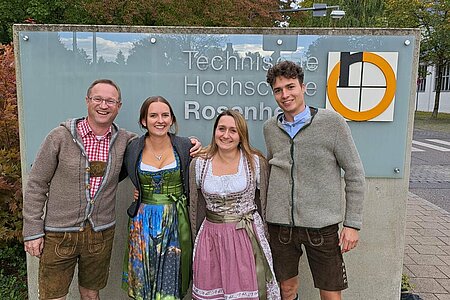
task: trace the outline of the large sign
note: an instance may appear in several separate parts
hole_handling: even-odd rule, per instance
[[[414,49],[416,45],[415,35],[391,34],[387,31],[352,31],[338,30],[310,36],[306,30],[272,29],[247,29],[151,28],[124,28],[120,33],[108,27],[59,26],[46,28],[30,25],[15,26],[19,66],[21,121],[26,163],[25,167],[29,168],[41,142],[49,131],[67,118],[86,115],[84,99],[87,87],[96,78],[111,78],[122,88],[123,105],[116,121],[120,126],[139,133],[138,118],[140,105],[149,96],[162,95],[171,103],[180,126],[180,135],[196,135],[206,146],[211,139],[213,120],[223,109],[231,108],[240,111],[248,121],[252,144],[265,153],[262,126],[265,120],[280,113],[266,79],[266,71],[280,60],[293,60],[305,70],[306,99],[307,105],[335,110],[347,119],[362,159],[367,176],[401,178],[404,174],[407,125]]]

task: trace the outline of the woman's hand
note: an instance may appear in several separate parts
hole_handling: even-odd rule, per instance
[[[190,155],[191,157],[195,157],[200,151],[202,147],[202,145],[198,138],[195,137],[191,137],[189,138],[193,146],[190,149]]]

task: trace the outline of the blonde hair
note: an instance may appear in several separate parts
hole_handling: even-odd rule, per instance
[[[240,139],[240,142],[238,146],[242,151],[245,157],[249,163],[252,171],[255,172],[255,164],[254,160],[253,155],[257,155],[264,160],[265,159],[262,153],[258,150],[250,145],[249,139],[248,128],[247,124],[243,116],[238,112],[234,110],[229,109],[220,113],[217,117],[214,124],[213,128],[213,132],[211,142],[207,147],[203,149],[199,155],[205,158],[210,158],[214,156],[218,151],[218,147],[215,141],[215,133],[220,119],[224,116],[230,116],[234,119],[236,126],[237,131]]]

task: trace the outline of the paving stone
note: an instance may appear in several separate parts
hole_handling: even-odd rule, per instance
[[[436,294],[438,293],[442,294],[448,292],[433,278],[425,278],[417,277],[415,278],[411,278],[410,281],[414,286],[414,290],[413,288],[414,293],[431,293]]]
[[[410,265],[417,264],[408,254],[404,254],[403,259],[403,264],[406,265]]]
[[[423,300],[439,300],[434,294],[430,293],[417,293],[421,298]]]
[[[450,255],[450,246],[438,246],[438,248],[445,252],[447,255]]]
[[[444,287],[444,289],[446,289],[449,293],[450,291],[450,279],[436,279],[440,285]]]
[[[418,224],[423,228],[434,229],[450,229],[443,226],[442,223],[436,222],[420,222],[422,223],[415,222]],[[413,228],[415,227],[411,227],[409,228]]]
[[[445,243],[445,244],[450,246],[450,237],[438,237],[441,241]]]
[[[422,265],[407,265],[407,266],[412,273],[417,277],[428,278],[447,278],[447,276],[437,268],[440,266],[436,266],[430,265],[432,266]]]
[[[413,236],[407,235],[405,237],[405,244],[412,245],[419,245],[423,243],[418,242],[420,241],[415,240]],[[418,236],[416,237],[420,237],[422,236]]]
[[[446,265],[449,265],[450,267],[450,255],[436,255],[440,258],[439,259],[446,263]]]
[[[446,223],[445,222],[441,217],[436,215],[427,216],[423,215],[425,216],[417,216],[417,218],[421,219],[426,222],[442,222]]]
[[[415,208],[407,209],[406,214],[408,217],[411,216],[422,216],[424,215],[421,208],[417,207]]]
[[[405,236],[415,236],[426,235],[424,234],[419,232],[418,230],[426,230],[428,229],[419,228],[415,229],[411,228],[406,228],[405,231]],[[447,236],[442,233],[440,233],[444,236]],[[438,231],[440,230],[435,230]]]
[[[403,270],[402,273],[406,275],[410,278],[416,277],[409,269],[407,265],[404,264],[403,266]]]
[[[407,215],[405,233],[405,245],[403,261],[403,274],[410,276],[410,281],[415,287],[413,292],[418,295],[424,300],[450,300],[450,215],[449,213],[414,194],[409,191],[407,207]]]
[[[419,253],[409,245],[405,245],[404,253],[408,254],[413,253]]]
[[[436,209],[436,207],[431,205],[425,204],[427,205],[420,205],[421,208],[426,211],[435,211]]]
[[[446,245],[442,240],[437,237],[421,236],[418,236],[414,237],[414,239],[423,245],[430,245],[441,246]]]
[[[406,228],[409,229],[407,228],[411,229],[420,228],[425,228],[419,225],[419,224],[415,222],[411,222],[407,221],[406,224]],[[445,229],[444,227],[443,229]]]
[[[438,256],[434,255],[411,254],[410,254],[408,254],[408,257],[414,261],[416,265],[431,265],[435,266],[439,265],[446,266],[446,263],[439,258]]]
[[[450,266],[446,265],[437,265],[436,267],[443,273],[448,277],[446,278],[450,278]]]
[[[411,215],[407,214],[407,220],[410,221],[417,222],[421,222],[424,221],[420,218],[424,217],[428,217],[429,216],[417,215]]]
[[[410,246],[420,254],[431,254],[442,255],[446,255],[446,251],[443,250],[445,249],[440,249],[445,247],[447,246],[442,246],[424,245],[408,245]]]
[[[414,229],[409,229],[411,230],[411,234],[410,235],[414,236],[414,232],[419,234],[423,236],[447,237],[447,234],[444,232],[442,232],[446,230],[431,229],[418,228]],[[449,233],[450,235],[450,230]]]

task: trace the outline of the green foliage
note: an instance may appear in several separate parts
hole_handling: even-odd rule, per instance
[[[339,10],[344,10],[347,14],[341,19],[335,19],[328,17],[314,17],[311,11],[296,12],[289,15],[290,19],[290,27],[386,27],[386,22],[383,13],[385,8],[384,4],[385,0],[329,0],[324,2],[326,2],[327,6],[339,6]],[[305,8],[312,7],[314,3],[320,3],[323,1],[310,0],[306,0],[301,3],[301,6]],[[285,3],[282,8],[288,8]],[[327,13],[331,12],[330,8]]]
[[[269,0],[177,0],[135,0],[131,1],[115,0],[0,0],[0,43],[8,43],[12,41],[12,24],[16,23],[69,24],[93,24],[165,26],[251,26],[255,27],[266,26],[270,27],[274,25],[274,18],[279,15],[270,12],[278,9],[277,1]]]
[[[404,274],[402,274],[401,287],[401,291],[404,292],[412,292],[413,288],[414,290],[414,285],[410,283],[410,279],[408,275]]]
[[[21,179],[20,156],[19,135],[17,109],[17,103],[14,60],[13,49],[12,45],[0,45],[0,241],[20,240],[22,227],[22,192]]]
[[[26,257],[22,244],[14,243],[2,244],[0,246],[0,294],[2,299],[15,300],[22,300],[27,299],[26,270]]]
[[[427,65],[434,65],[436,68],[437,77],[435,98],[435,102],[432,117],[437,119],[440,99],[440,91],[442,76],[442,71],[445,66],[450,63],[450,0],[385,0],[387,4],[386,17],[390,26],[405,27],[420,27],[422,36],[420,54],[420,63]]]

